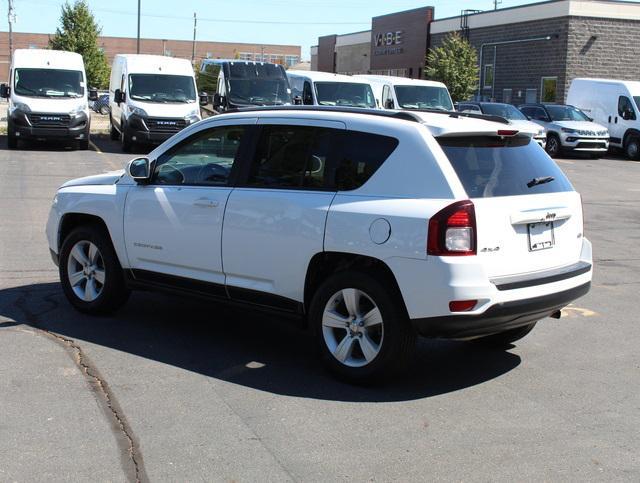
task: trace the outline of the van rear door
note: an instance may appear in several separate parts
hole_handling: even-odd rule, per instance
[[[442,137],[438,140],[475,207],[477,236],[477,256],[482,260],[490,277],[523,274],[571,265],[578,262],[581,254],[583,222],[580,197],[561,170],[539,145],[525,135],[510,137],[488,136]]]

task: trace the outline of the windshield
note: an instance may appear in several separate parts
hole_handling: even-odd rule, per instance
[[[467,136],[463,137],[442,137],[437,139],[452,165],[469,197],[474,198],[527,195],[572,191],[573,189],[567,178],[553,160],[534,142],[529,137],[521,136],[506,138],[486,136]]]
[[[347,106],[367,108],[376,108],[376,102],[370,85],[366,84],[342,82],[316,82],[315,85],[317,100],[319,105],[334,106]]]
[[[129,74],[129,98],[149,102],[157,102],[161,103],[170,102],[195,102],[196,96],[193,77],[189,76],[154,74]]]
[[[633,97],[635,102],[638,109],[640,110],[640,96],[635,96]]]
[[[434,86],[417,86],[395,86],[395,90],[400,108],[405,109],[440,109],[449,111],[453,111],[453,108],[450,97],[446,88]]]
[[[228,84],[230,102],[238,104],[265,105],[279,105],[291,102],[288,82],[283,67],[275,64],[262,64],[235,62],[229,64],[229,80]]]
[[[553,121],[589,121],[590,119],[581,111],[571,106],[557,106],[547,105],[546,108],[550,116]]]
[[[484,114],[499,116],[509,120],[527,120],[526,116],[521,112],[513,106],[509,104],[491,103],[493,104],[482,104],[482,110]]]
[[[16,95],[35,97],[71,97],[75,98],[84,96],[84,87],[83,74],[81,71],[50,69],[27,68],[15,69],[15,78],[14,91]]]

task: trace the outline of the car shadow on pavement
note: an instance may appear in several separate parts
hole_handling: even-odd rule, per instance
[[[125,153],[122,148],[120,141],[111,140],[109,133],[95,133],[91,135],[91,141],[94,145],[91,149],[98,148],[100,152],[114,154],[129,154],[133,156],[140,155],[146,155],[153,150],[155,146],[142,144],[136,144],[133,149],[129,153]]]
[[[136,145],[134,149],[129,153],[124,153],[119,141],[112,141],[108,134],[100,133],[93,133],[90,138],[91,144],[89,149],[95,151],[96,149],[105,154],[129,154],[133,157],[137,155],[147,155],[155,146],[143,145]],[[67,141],[21,141],[15,151],[48,152],[56,152],[73,151],[77,149],[74,143]],[[8,150],[7,135],[0,135],[0,150]]]
[[[73,340],[82,347],[84,341],[149,359],[214,378],[276,394],[326,400],[365,402],[388,402],[420,399],[459,390],[480,384],[505,374],[519,365],[521,357],[508,351],[485,349],[471,342],[442,341],[421,339],[412,364],[401,376],[380,386],[360,387],[339,382],[323,370],[315,354],[314,340],[310,334],[288,322],[247,310],[232,309],[225,305],[149,292],[134,292],[126,305],[115,316],[103,317],[88,316],[75,311],[66,300],[58,283],[41,283],[0,290],[0,316],[9,319],[0,329],[14,325],[11,321],[50,331]],[[98,366],[100,358],[92,357]]]

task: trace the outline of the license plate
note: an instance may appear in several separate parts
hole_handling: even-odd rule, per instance
[[[555,242],[554,237],[553,222],[548,222],[544,223],[536,223],[528,224],[528,229],[529,251],[536,251],[551,248],[553,247]]]

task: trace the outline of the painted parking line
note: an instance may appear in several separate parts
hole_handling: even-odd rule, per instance
[[[566,307],[561,310],[561,316],[569,318],[580,317],[588,317],[597,316],[598,313],[589,309],[584,308],[576,307],[570,304],[570,305]]]
[[[94,142],[90,140],[89,143],[90,147],[95,151],[100,154],[104,154],[101,150]]]

